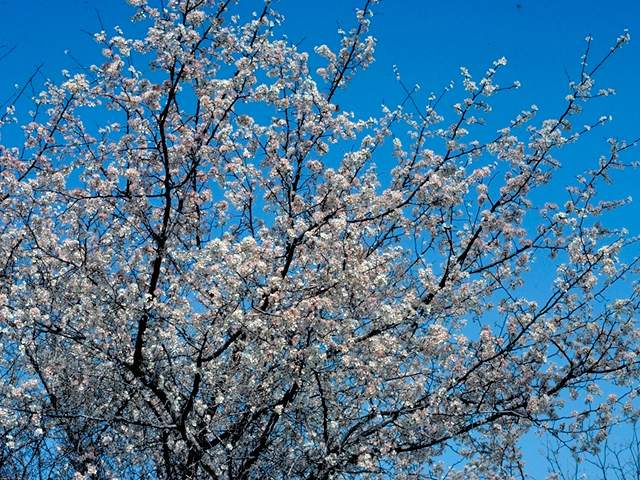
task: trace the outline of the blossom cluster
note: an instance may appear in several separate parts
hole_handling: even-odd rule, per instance
[[[383,108],[379,118],[361,120],[337,107],[353,76],[373,62],[375,39],[368,35],[374,1],[364,1],[351,30],[341,32],[338,48],[321,45],[310,55],[276,34],[282,19],[269,2],[249,18],[234,13],[235,2],[169,0],[159,9],[146,0],[128,0],[147,29],[145,39],[128,39],[122,29],[94,36],[103,50],[103,63],[44,87],[20,147],[0,147],[0,475],[21,470],[37,477],[76,479],[443,478],[451,471],[435,461],[451,446],[464,461],[456,478],[504,478],[522,463],[517,440],[536,427],[587,449],[597,445],[608,425],[636,413],[623,396],[601,398],[606,382],[631,391],[637,386],[640,331],[635,324],[640,290],[625,280],[638,273],[626,232],[606,228],[599,217],[627,202],[596,197],[601,184],[610,181],[629,145],[611,141],[610,150],[554,201],[539,200],[561,166],[553,152],[589,132],[569,133],[569,121],[592,96],[594,71],[584,71],[559,116],[534,124],[535,105],[486,137],[492,98],[520,85],[498,86],[506,60],[498,59],[479,81],[462,68],[464,99],[454,104],[452,124],[436,111],[435,96],[425,109]],[[534,261],[549,278],[547,291],[524,291]],[[376,171],[375,159],[394,163],[385,177]],[[84,120],[88,110],[103,120],[99,128]],[[312,55],[325,66],[311,72]],[[567,401],[578,410],[565,416]]]

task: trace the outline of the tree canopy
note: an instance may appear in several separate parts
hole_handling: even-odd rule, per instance
[[[582,128],[570,123],[587,101],[614,92],[594,89],[594,75],[630,38],[625,31],[605,58],[583,63],[557,116],[539,121],[534,106],[498,129],[488,127],[492,98],[518,86],[498,84],[506,61],[499,58],[480,80],[463,68],[464,96],[450,108],[435,95],[422,107],[408,88],[400,107],[384,107],[378,118],[362,119],[338,106],[353,76],[373,63],[375,40],[367,33],[376,1],[365,0],[336,48],[323,44],[309,54],[277,34],[282,19],[268,0],[251,19],[235,16],[236,2],[211,0],[129,1],[146,37],[95,34],[104,57],[100,63],[50,83],[34,100],[22,145],[0,145],[0,474],[18,479],[165,479],[501,478],[525,476],[518,442],[528,431],[544,431],[578,450],[595,451],[613,424],[636,415],[633,400],[639,375],[637,260],[635,238],[607,226],[606,213],[629,202],[597,196],[615,169],[624,168],[630,143],[610,139],[601,157],[581,161],[566,189],[553,188],[560,163],[553,153],[608,120],[606,116]],[[534,261],[546,288],[527,290]],[[1,118],[4,128],[19,121],[12,106]],[[375,163],[394,166],[379,176]],[[463,463],[448,465],[452,454]]]

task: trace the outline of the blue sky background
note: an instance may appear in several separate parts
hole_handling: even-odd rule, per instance
[[[634,42],[634,34],[640,35],[640,3],[635,0],[606,1],[598,0],[384,0],[376,7],[371,32],[378,40],[375,64],[354,82],[349,95],[359,92],[353,101],[372,108],[371,113],[376,113],[382,98],[391,105],[402,100],[402,91],[396,83],[392,68],[396,64],[406,84],[420,83],[425,100],[430,91],[440,92],[452,80],[460,80],[459,68],[466,65],[473,74],[480,75],[490,68],[493,61],[504,55],[510,63],[501,76],[505,85],[516,79],[523,84],[517,95],[511,95],[504,111],[515,114],[533,102],[540,106],[540,115],[552,114],[563,106],[562,100],[567,92],[567,73],[576,78],[588,34],[593,35],[592,56],[594,60],[604,54],[626,27],[631,33],[632,41],[621,55],[616,55],[598,78],[597,87],[613,86],[619,93],[617,100],[607,100],[606,111],[612,111],[616,121],[615,131],[633,131],[640,122],[640,39]],[[93,34],[101,29],[98,13],[108,33],[119,24],[127,35],[137,30],[127,23],[133,9],[123,0],[1,0],[0,5],[0,45],[4,45],[0,55],[15,45],[15,50],[2,60],[1,91],[29,76],[36,65],[44,63],[43,74],[55,80],[63,67],[72,70],[74,62],[63,52],[67,51],[84,64],[101,61],[98,47],[86,32]],[[352,26],[354,8],[364,2],[356,0],[280,0],[272,5],[286,16],[285,25],[280,30],[302,49],[311,51],[318,43],[335,44],[339,39],[336,32],[338,24],[345,30]],[[242,0],[243,10],[259,9],[262,2],[258,0]],[[460,99],[452,97],[450,104]]]
[[[640,0],[384,0],[376,6],[370,33],[378,39],[375,64],[366,72],[357,76],[347,91],[336,100],[343,109],[355,111],[357,117],[377,116],[383,101],[391,107],[401,103],[405,95],[392,70],[395,64],[408,89],[418,82],[422,89],[416,97],[419,105],[426,105],[431,91],[439,95],[452,79],[458,87],[443,98],[438,111],[453,121],[451,105],[462,100],[460,67],[465,65],[478,81],[494,61],[504,56],[509,61],[498,77],[497,83],[507,86],[517,79],[522,85],[519,90],[504,92],[491,100],[494,110],[487,128],[499,127],[535,103],[539,108],[536,124],[547,118],[556,118],[564,111],[569,79],[578,80],[581,57],[585,51],[587,34],[593,36],[589,63],[595,66],[627,28],[632,41],[609,60],[596,76],[596,89],[613,87],[619,95],[589,102],[582,116],[573,120],[576,126],[593,123],[602,115],[613,115],[613,122],[597,129],[577,144],[563,148],[555,154],[567,167],[560,173],[569,179],[580,170],[596,163],[600,155],[607,153],[606,137],[634,140],[640,137]],[[100,20],[109,34],[117,24],[127,37],[141,31],[127,22],[134,9],[121,0],[0,0],[0,56],[7,54],[0,62],[0,104],[16,92],[15,83],[22,87],[38,66],[43,64],[37,83],[41,84],[46,77],[61,82],[60,71],[65,68],[72,72],[76,66],[75,59],[83,65],[101,64],[100,48],[90,36],[102,29]],[[336,28],[350,29],[354,24],[354,9],[365,3],[357,0],[280,0],[272,5],[287,18],[279,31],[303,49],[312,52],[314,46],[325,43],[337,52],[339,40]],[[607,192],[622,197],[636,193],[637,201],[612,218],[615,226],[624,226],[636,234],[640,232],[640,171],[632,170],[618,175],[618,184]],[[261,10],[261,0],[242,0],[243,11]],[[640,161],[640,148],[626,153],[628,161]],[[376,158],[380,172],[391,165],[390,159]],[[3,145],[18,144],[19,139],[2,136]]]
[[[633,39],[596,74],[596,88],[616,88],[617,96],[590,102],[582,116],[573,120],[577,127],[593,122],[603,115],[613,115],[613,122],[594,130],[586,139],[555,153],[567,168],[560,173],[570,180],[577,169],[586,168],[608,149],[605,139],[612,136],[635,141],[640,135],[640,3],[636,0],[605,1],[599,0],[384,0],[374,7],[375,14],[370,33],[377,38],[376,61],[364,74],[357,75],[347,92],[342,92],[336,101],[344,109],[355,111],[357,117],[378,116],[383,101],[392,108],[406,97],[392,70],[395,64],[408,89],[417,83],[422,88],[415,98],[420,106],[426,105],[431,91],[439,95],[453,79],[457,88],[446,94],[437,111],[453,122],[451,105],[462,100],[460,67],[465,66],[478,81],[494,61],[504,56],[509,63],[497,76],[497,83],[506,86],[517,80],[523,85],[516,91],[504,92],[490,99],[494,110],[488,118],[487,134],[504,125],[523,110],[534,104],[540,108],[535,122],[557,117],[564,111],[569,79],[577,80],[580,72],[580,58],[585,51],[587,34],[593,36],[590,54],[592,67],[605,55],[626,28]],[[0,103],[16,92],[15,83],[22,87],[38,65],[43,64],[38,80],[61,81],[60,71],[65,68],[72,72],[78,60],[81,65],[101,64],[100,48],[90,36],[101,29],[101,22],[107,32],[113,34],[113,26],[120,25],[126,36],[142,35],[140,27],[128,23],[133,10],[124,0],[0,0],[0,56],[9,53],[0,62]],[[354,25],[354,9],[365,4],[359,0],[282,0],[273,2],[274,7],[285,15],[285,23],[275,34],[285,34],[303,50],[312,51],[314,46],[325,43],[337,52],[339,39],[338,25],[346,31]],[[640,172],[620,175],[623,182],[615,187],[616,194],[632,195],[640,177]],[[241,0],[241,11],[261,10],[262,0]],[[379,171],[385,170],[385,159],[378,158]],[[640,159],[638,152],[630,152],[626,158]],[[621,221],[628,222],[631,214],[628,208]]]

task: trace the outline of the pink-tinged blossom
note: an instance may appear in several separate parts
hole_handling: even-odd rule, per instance
[[[535,105],[481,139],[494,97],[520,83],[497,84],[507,62],[502,57],[481,77],[462,69],[464,94],[447,120],[436,111],[437,97],[426,110],[382,107],[379,118],[359,119],[339,106],[352,77],[374,61],[375,38],[368,36],[374,2],[366,1],[335,46],[322,45],[309,54],[275,34],[282,19],[269,5],[245,20],[233,2],[170,0],[161,11],[144,0],[129,0],[147,36],[131,40],[119,29],[94,35],[104,52],[99,65],[44,87],[19,147],[0,147],[0,372],[0,429],[8,457],[26,464],[27,475],[69,479],[208,478],[504,478],[523,462],[517,441],[534,428],[586,448],[595,448],[612,422],[635,415],[627,394],[637,387],[640,332],[636,326],[639,288],[626,281],[638,273],[627,232],[605,228],[603,216],[630,200],[604,200],[597,195],[632,144],[614,141],[556,198],[541,202],[560,165],[553,153],[611,118],[606,116],[573,135],[567,117],[579,114],[584,101],[614,92],[593,90],[595,71],[584,70],[557,116],[534,123]],[[95,129],[81,118],[91,108],[110,119]],[[435,464],[449,447],[460,455],[464,465]],[[545,288],[524,291],[534,269],[544,273]],[[389,151],[394,165],[382,176],[374,161],[388,162]],[[607,384],[616,383],[620,394],[603,396]],[[308,68],[314,54],[322,62],[315,72]],[[613,51],[629,40],[625,33]]]

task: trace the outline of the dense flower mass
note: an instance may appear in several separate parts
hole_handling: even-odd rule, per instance
[[[455,104],[451,124],[436,112],[437,99],[413,113],[385,107],[378,119],[361,120],[336,104],[352,77],[372,63],[376,40],[367,35],[375,0],[365,0],[337,48],[324,45],[305,53],[277,34],[281,18],[268,1],[251,19],[235,14],[236,1],[202,0],[128,0],[148,35],[138,40],[100,32],[93,37],[103,48],[104,62],[47,87],[37,98],[24,145],[0,147],[0,477],[75,479],[223,479],[442,478],[507,478],[522,470],[518,439],[537,428],[586,450],[596,448],[612,423],[636,413],[630,402],[638,382],[638,288],[630,281],[637,272],[627,232],[608,229],[598,217],[626,202],[598,199],[597,190],[623,162],[625,143],[611,140],[609,152],[552,201],[540,194],[560,166],[553,150],[577,139],[607,118],[580,131],[568,122],[596,94],[586,62],[560,116],[534,124],[535,106],[483,140],[491,97],[520,84],[500,87],[497,79],[507,60],[499,59],[480,81],[463,68],[464,99]],[[545,266],[549,288],[533,292],[522,289],[534,260]],[[387,180],[377,177],[375,158],[394,163]],[[461,462],[454,468],[438,463],[449,446]],[[613,47],[612,54],[630,39],[626,34]],[[310,69],[310,55],[324,66]],[[1,119],[11,124],[12,108]],[[616,395],[601,395],[612,384]]]

